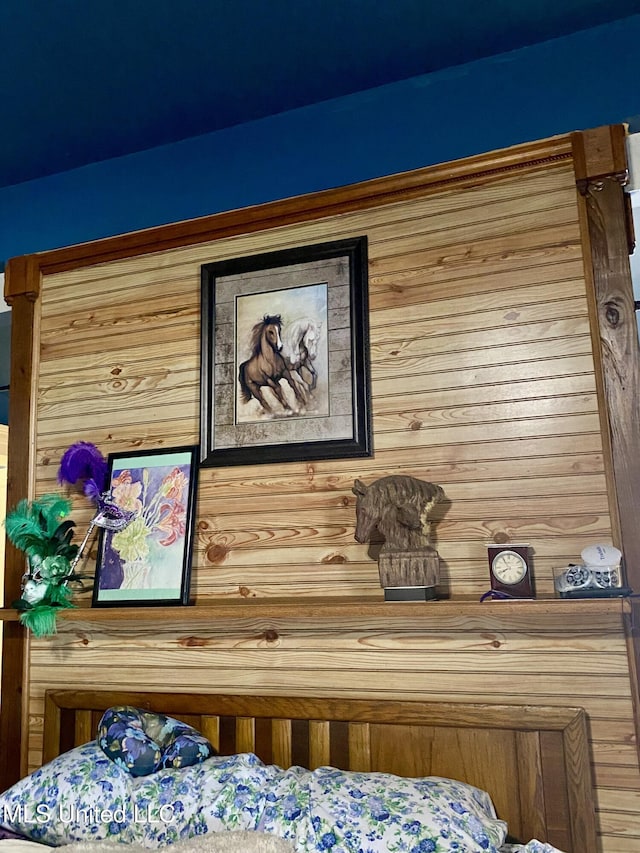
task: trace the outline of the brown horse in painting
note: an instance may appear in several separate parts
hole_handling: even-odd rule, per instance
[[[239,379],[242,400],[247,404],[253,396],[269,415],[274,411],[262,392],[263,387],[270,388],[282,407],[289,412],[291,409],[279,381],[284,378],[292,388],[298,401],[302,405],[305,401],[292,376],[290,370],[281,353],[283,344],[281,337],[282,321],[280,315],[267,315],[253,327],[251,335],[251,357],[239,366]]]

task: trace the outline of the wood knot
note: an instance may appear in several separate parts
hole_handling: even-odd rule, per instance
[[[618,326],[620,322],[620,313],[618,308],[615,304],[611,302],[607,302],[605,306],[605,313],[606,319],[610,326],[614,327],[614,328]]]
[[[416,419],[413,419],[409,424],[409,429],[415,431],[419,430],[421,429],[423,425],[421,421]]]
[[[119,376],[122,372],[122,368],[115,366],[111,371],[111,375],[115,376]]]
[[[273,629],[268,629],[263,632],[263,637],[266,642],[271,643],[275,642],[279,640],[279,636],[277,632]]]
[[[204,647],[209,645],[209,641],[203,638],[199,637],[190,636],[178,639],[178,644],[183,647],[188,648],[194,647],[197,648]]]
[[[215,544],[206,549],[206,557],[208,562],[214,565],[218,565],[224,562],[228,555],[228,548],[221,545]]]
[[[488,633],[481,634],[485,639],[489,641],[489,645],[493,648],[500,648],[503,644],[501,640],[494,634]]]
[[[320,560],[324,564],[343,564],[347,562],[347,560],[345,556],[341,554],[332,554],[324,557]]]
[[[240,586],[239,587],[239,593],[243,598],[247,598],[251,596],[252,595],[251,590],[246,586],[242,585]]]

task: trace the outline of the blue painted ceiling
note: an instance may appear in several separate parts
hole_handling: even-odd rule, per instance
[[[206,133],[273,114],[516,49],[640,13],[640,0],[369,0],[54,0],[0,0],[0,187]]]

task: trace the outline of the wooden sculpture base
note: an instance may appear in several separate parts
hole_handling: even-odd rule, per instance
[[[439,557],[436,551],[427,551],[423,550],[391,552],[381,552],[379,556],[379,572],[381,585],[385,590],[385,600],[427,600],[435,598],[435,588],[439,582]]]
[[[437,599],[436,587],[394,587],[394,588],[384,588],[384,597],[385,601],[394,601],[398,602],[415,601],[428,601]]]

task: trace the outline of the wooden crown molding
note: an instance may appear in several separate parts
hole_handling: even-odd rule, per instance
[[[444,190],[450,186],[475,185],[518,170],[572,161],[572,140],[570,135],[563,135],[437,165],[336,188],[138,231],[41,253],[34,256],[41,271],[49,274],[129,257],[207,242],[226,237],[251,233],[397,202]]]

